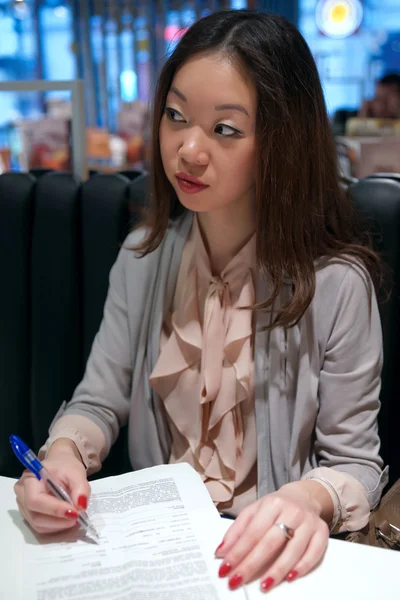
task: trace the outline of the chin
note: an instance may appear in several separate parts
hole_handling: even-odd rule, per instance
[[[209,206],[200,200],[200,198],[197,199],[193,198],[183,198],[178,195],[178,199],[184,208],[191,211],[195,213],[201,213],[210,212],[216,208],[212,206]]]
[[[195,194],[190,195],[184,193],[179,189],[177,190],[174,186],[174,190],[179,201],[185,209],[198,213],[204,212],[208,212],[214,209],[215,207],[209,205],[209,204],[202,194],[202,192]]]

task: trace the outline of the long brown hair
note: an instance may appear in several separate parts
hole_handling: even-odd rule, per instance
[[[316,65],[304,38],[293,25],[280,16],[243,10],[217,12],[198,21],[187,31],[162,69],[156,90],[153,115],[151,151],[151,188],[148,221],[149,232],[142,244],[135,249],[143,256],[158,247],[164,236],[170,219],[179,216],[184,210],[165,174],[162,164],[159,141],[159,129],[169,89],[176,72],[189,58],[202,53],[222,53],[235,63],[255,85],[258,103],[256,123],[257,152],[256,177],[256,225],[257,261],[261,272],[272,284],[272,295],[254,308],[271,309],[280,291],[284,276],[289,276],[294,284],[290,302],[282,307],[272,325],[289,327],[298,322],[312,300],[315,290],[315,260],[324,257],[340,257],[361,265],[378,288],[381,280],[380,261],[357,229],[352,204],[340,185],[336,152]]]

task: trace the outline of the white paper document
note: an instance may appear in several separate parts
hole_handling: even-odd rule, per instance
[[[227,587],[227,581],[217,578],[218,562],[214,557],[214,551],[222,538],[221,519],[200,477],[189,465],[182,464],[157,467],[92,482],[92,496],[88,511],[89,517],[101,539],[96,543],[77,530],[49,536],[35,535],[20,518],[20,527],[23,531],[24,542],[21,546],[22,555],[20,593],[24,600],[215,600],[236,597],[245,599],[243,589],[232,594]],[[18,514],[13,516],[14,526],[18,526]]]
[[[324,561],[314,572],[289,584],[284,582],[266,594],[260,592],[258,581],[234,592],[228,590],[227,579],[218,579],[219,562],[214,557],[214,551],[231,522],[220,518],[200,477],[189,465],[181,464],[163,466],[91,482],[92,494],[88,514],[101,538],[97,544],[76,530],[50,536],[36,535],[22,519],[17,509],[13,488],[14,481],[0,476],[0,600],[260,600],[267,597],[278,600],[296,600],[323,596],[324,600],[375,600],[381,597],[400,597],[398,574],[400,570],[400,552],[367,547],[330,539]]]

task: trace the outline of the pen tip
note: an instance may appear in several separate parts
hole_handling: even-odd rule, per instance
[[[99,534],[97,532],[94,528],[90,528],[88,531],[88,532],[94,539],[99,540],[100,538]]]

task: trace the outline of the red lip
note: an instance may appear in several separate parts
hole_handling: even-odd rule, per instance
[[[204,190],[209,186],[203,183],[198,179],[190,175],[185,173],[180,172],[176,174],[177,182],[180,188],[184,193],[189,194],[196,194]]]
[[[183,172],[178,172],[177,174],[176,172],[176,177],[181,180],[183,180],[192,183],[192,184],[204,187],[208,187],[207,185],[202,182],[202,181],[195,177],[190,175]]]

